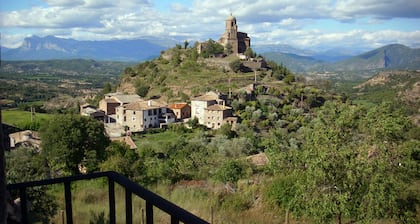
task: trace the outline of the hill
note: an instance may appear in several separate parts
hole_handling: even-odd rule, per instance
[[[385,100],[397,102],[400,106],[406,106],[408,114],[411,114],[417,125],[420,125],[420,118],[419,114],[420,108],[420,71],[382,71],[365,82],[354,87],[354,98],[372,103],[379,103],[385,101]]]
[[[73,59],[77,58],[114,61],[144,61],[155,57],[159,55],[160,51],[165,49],[166,47],[158,44],[146,39],[124,40],[87,41],[81,41],[70,39],[58,38],[54,36],[49,36],[43,37],[34,36],[25,38],[24,42],[19,48],[13,49],[8,49],[4,52],[2,52],[2,60],[40,60],[63,59]]]
[[[331,68],[337,71],[348,71],[361,70],[384,69],[420,69],[420,49],[413,49],[403,45],[397,44],[391,44],[359,55],[340,62],[334,63]]]
[[[420,49],[413,49],[403,45],[397,44],[392,44],[355,56],[349,58],[334,51],[330,51],[321,55],[303,56],[289,53],[269,52],[263,54],[268,60],[272,60],[277,63],[286,65],[294,72],[300,73],[319,72],[347,72],[358,71],[400,69],[420,69]],[[340,57],[345,60],[330,63]]]
[[[277,63],[280,64],[286,65],[288,68],[294,72],[300,73],[304,73],[310,71],[314,71],[314,70],[318,71],[326,69],[330,65],[326,62],[321,60],[318,60],[312,57],[308,56],[303,56],[295,54],[289,53],[272,52],[268,52],[262,54],[264,57]]]

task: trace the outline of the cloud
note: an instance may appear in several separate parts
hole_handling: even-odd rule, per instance
[[[391,41],[396,41],[408,45],[419,42],[419,30],[405,31],[388,30],[372,32],[366,30],[361,25],[369,20],[379,23],[396,18],[420,18],[420,5],[417,0],[392,1],[388,0],[343,0],[339,1],[323,0],[318,1],[308,0],[195,0],[189,5],[184,2],[170,2],[168,11],[159,11],[149,0],[44,0],[46,5],[18,11],[1,12],[0,21],[1,31],[7,35],[19,29],[21,33],[10,38],[1,38],[5,44],[15,45],[15,39],[30,34],[41,35],[45,34],[78,39],[94,39],[137,38],[146,36],[186,38],[192,40],[218,39],[224,31],[224,20],[231,13],[238,18],[239,31],[246,32],[251,36],[253,44],[276,43],[288,44],[300,47],[317,48],[344,45],[355,45],[372,46],[378,43],[387,43]],[[349,30],[339,31],[331,31],[313,25],[319,19],[327,20],[332,19],[340,23],[345,22]]]

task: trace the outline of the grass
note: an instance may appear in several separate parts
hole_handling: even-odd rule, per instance
[[[262,200],[256,201],[251,209],[238,210],[234,210],[222,205],[224,198],[230,198],[230,200],[236,200],[244,197],[240,192],[227,195],[223,191],[223,185],[215,183],[208,183],[209,187],[201,187],[185,185],[172,186],[160,184],[151,187],[152,191],[192,213],[210,222],[217,223],[280,223],[283,219],[281,215],[269,211],[263,204]],[[103,213],[107,221],[109,216],[107,183],[105,179],[81,181],[72,184],[72,197],[73,219],[74,223],[87,223],[94,221],[94,217]],[[116,207],[116,223],[125,223],[125,192],[123,188],[117,184],[115,189]],[[64,193],[64,187],[58,185],[51,190],[59,203],[59,207],[57,215],[49,222],[53,223],[60,223],[65,216]],[[145,201],[137,196],[133,196],[133,223],[141,224],[145,214]],[[154,207],[154,217],[155,223],[170,223],[170,219],[169,215]]]
[[[11,110],[2,110],[2,120],[4,123],[18,127],[22,129],[26,129],[28,125],[35,122],[42,123],[51,118],[54,115],[42,113],[35,113],[33,117],[31,119],[31,112],[18,110],[14,109],[9,109]]]

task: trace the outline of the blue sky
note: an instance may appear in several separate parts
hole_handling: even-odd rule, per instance
[[[420,48],[420,0],[401,0],[397,1],[383,0],[283,0],[177,0],[173,1],[129,0],[2,0],[0,7],[0,19],[1,45],[7,47],[17,47],[21,45],[25,37],[33,35],[43,36],[52,35],[80,40],[128,39],[150,37],[197,41],[219,38],[224,31],[224,20],[231,12],[237,18],[239,31],[248,33],[254,45],[271,44],[285,44],[304,49],[321,51],[333,48],[360,49],[371,49],[396,42],[415,48]]]

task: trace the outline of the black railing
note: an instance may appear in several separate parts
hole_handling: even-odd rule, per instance
[[[185,223],[204,224],[208,222],[198,217],[143,187],[123,176],[113,171],[107,171],[109,172],[104,172],[81,175],[44,180],[20,183],[6,185],[8,190],[18,190],[21,201],[22,223],[29,223],[28,216],[26,188],[56,184],[64,184],[66,218],[67,224],[73,224],[73,216],[71,194],[71,183],[75,181],[107,177],[108,181],[109,203],[109,220],[111,224],[116,223],[115,194],[115,183],[117,183],[125,189],[125,207],[126,223],[131,224],[133,216],[132,211],[132,196],[133,194],[145,200],[146,204],[146,223],[150,224],[154,223],[153,216],[153,207],[156,207],[170,215],[171,224],[182,222]]]

